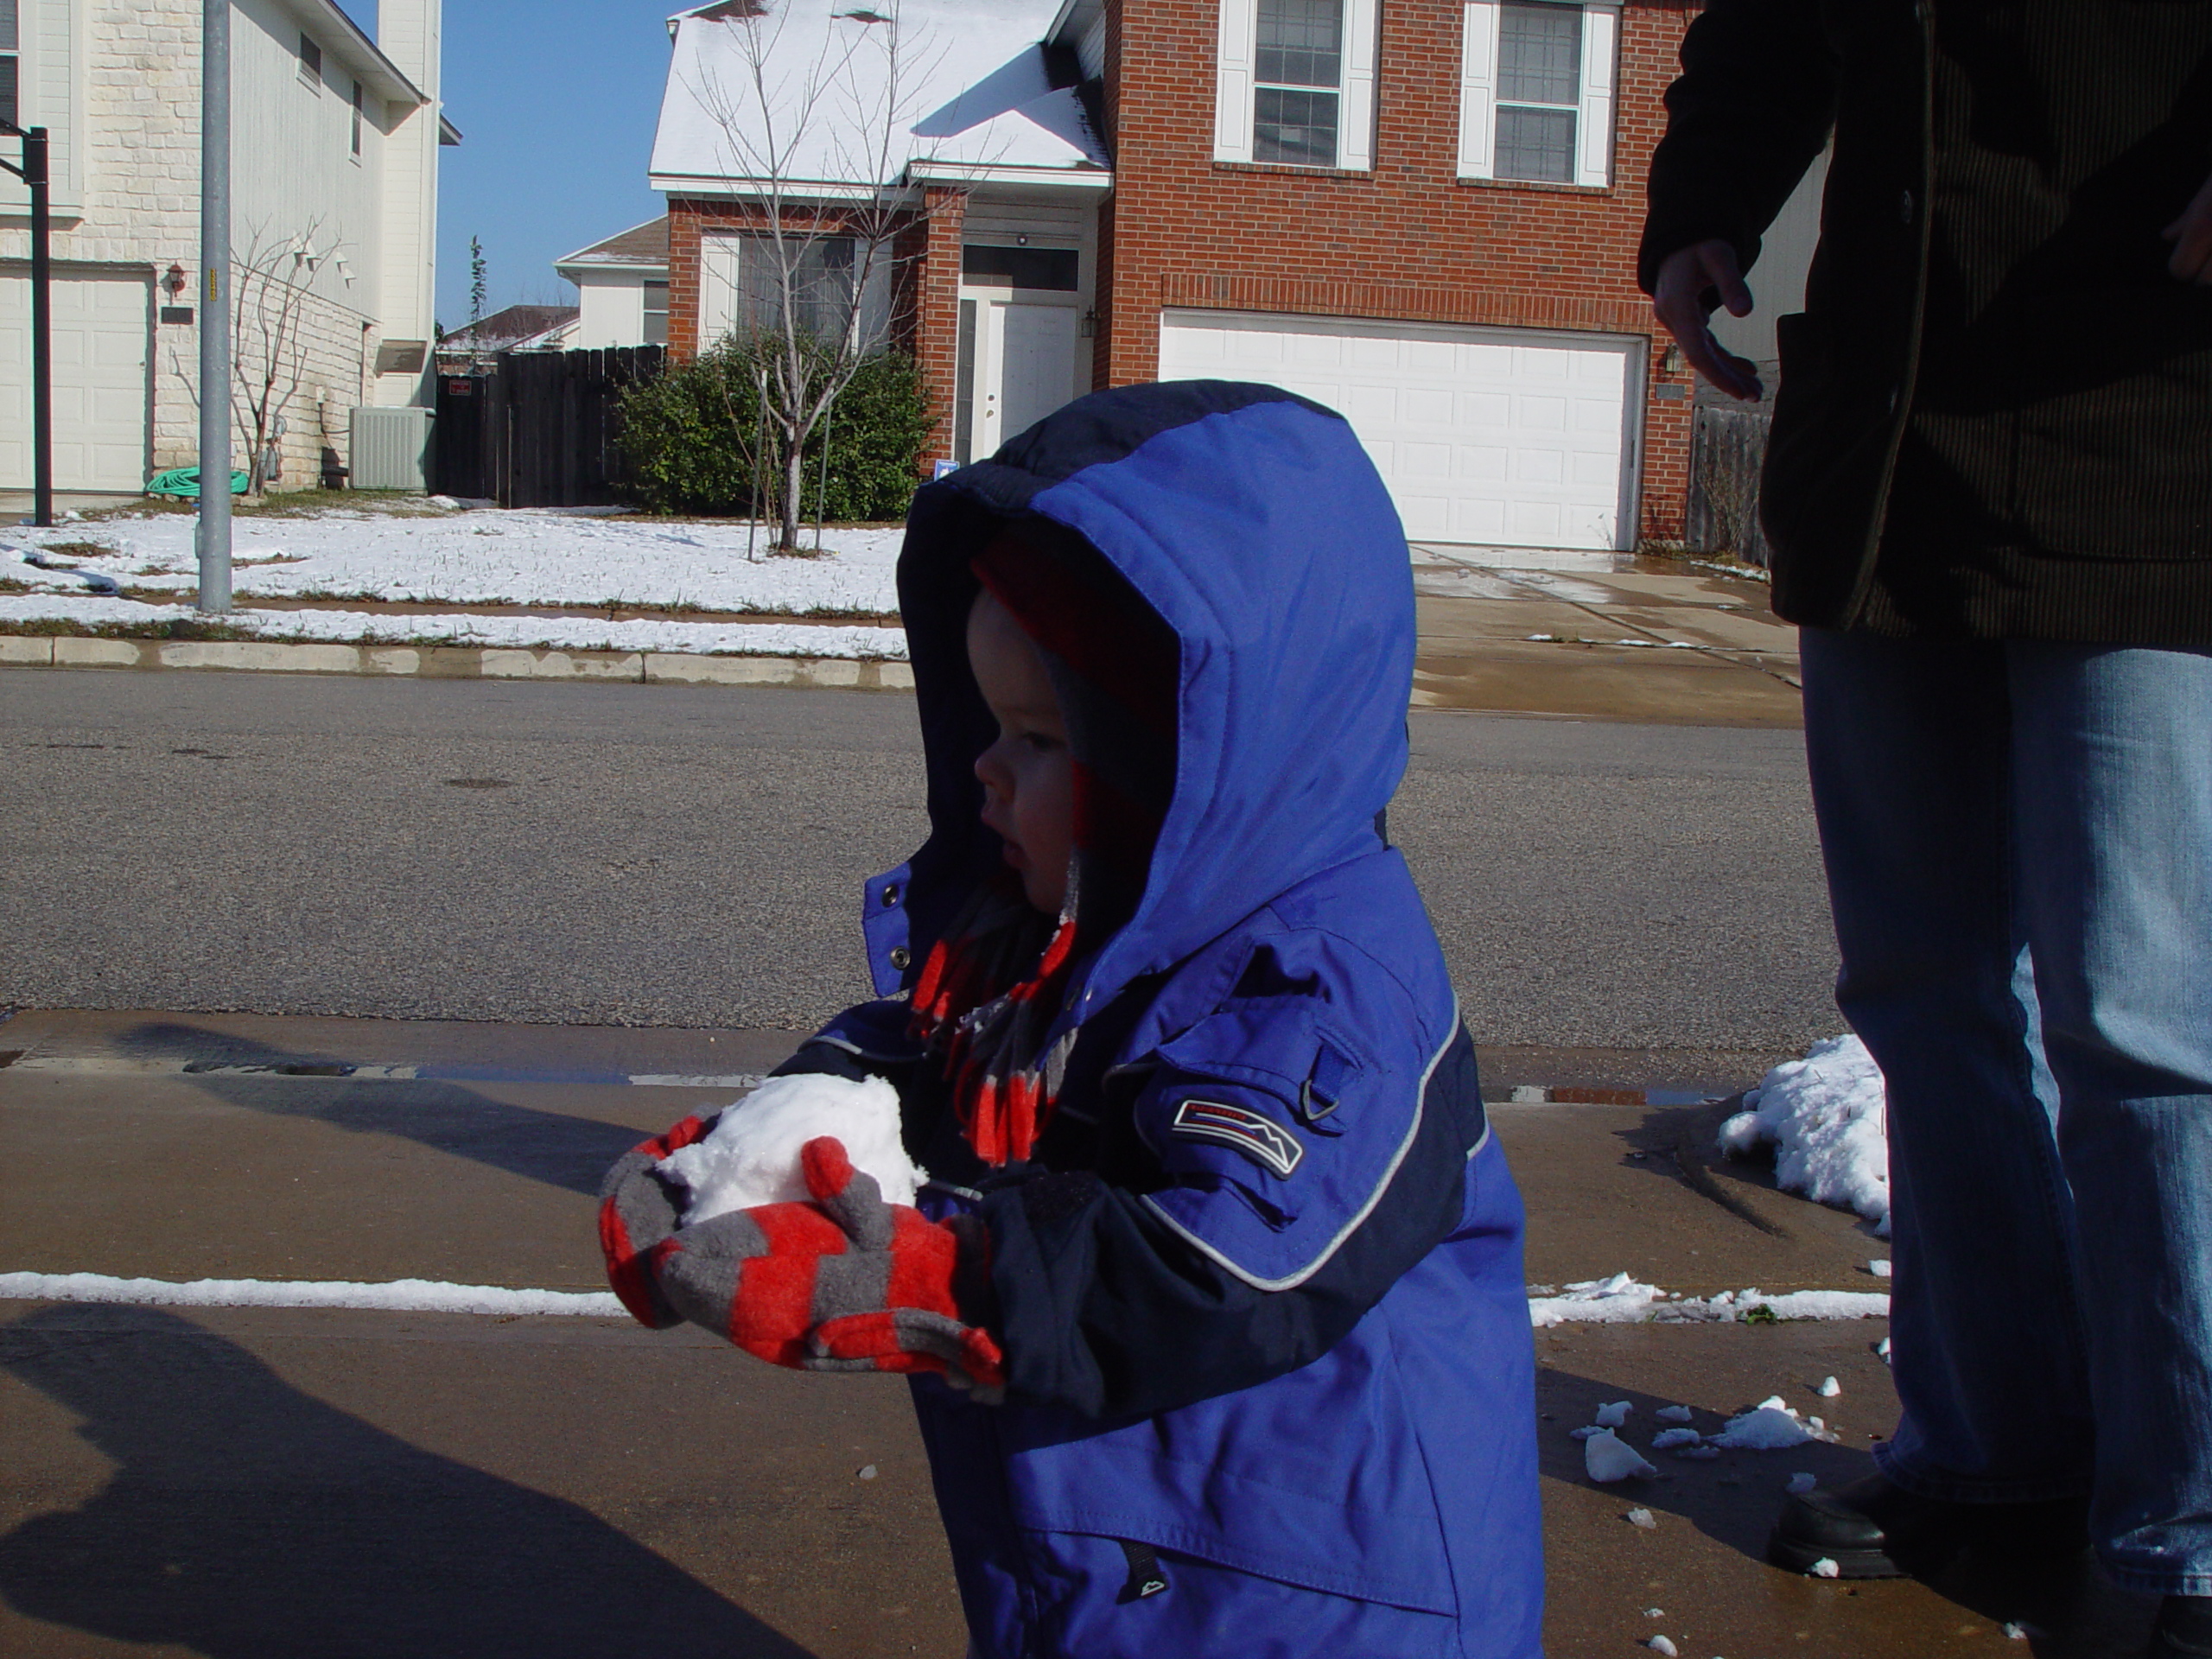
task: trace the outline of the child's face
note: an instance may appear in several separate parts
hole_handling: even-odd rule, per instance
[[[967,642],[973,675],[1000,728],[1000,736],[976,760],[974,772],[986,791],[982,818],[1004,842],[1006,861],[1019,874],[1027,902],[1048,914],[1058,915],[1065,900],[1073,831],[1072,773],[1065,724],[1041,654],[1009,613],[987,590],[976,601],[968,622]]]

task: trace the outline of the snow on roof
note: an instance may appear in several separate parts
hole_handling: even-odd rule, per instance
[[[1058,0],[721,0],[672,19],[673,49],[651,166],[655,188],[674,190],[763,177],[849,187],[890,183],[913,165],[940,177],[945,166],[1095,172],[1106,160],[1072,90],[1051,87],[1037,45],[1060,8]]]
[[[667,265],[669,235],[667,215],[663,215],[598,242],[555,261],[556,270],[569,265],[608,266],[625,268],[660,268]]]

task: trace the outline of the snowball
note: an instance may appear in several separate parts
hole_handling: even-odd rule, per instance
[[[1638,1507],[1630,1510],[1624,1517],[1632,1525],[1641,1529],[1656,1529],[1658,1524],[1653,1512],[1646,1508]]]
[[[1647,1640],[1643,1645],[1648,1649],[1669,1659],[1678,1659],[1679,1650],[1675,1643],[1663,1634],[1655,1634]]]
[[[1825,1377],[1815,1391],[1822,1398],[1834,1398],[1840,1395],[1843,1390],[1836,1377],[1831,1375]]]
[[[1887,1236],[1890,1204],[1884,1081],[1872,1058],[1855,1035],[1844,1035],[1816,1044],[1803,1058],[1774,1068],[1744,1099],[1745,1109],[1727,1119],[1719,1130],[1719,1147],[1726,1154],[1745,1155],[1764,1144],[1775,1147],[1777,1184],[1820,1202],[1853,1209]]]
[[[1833,1559],[1822,1557],[1814,1562],[1807,1570],[1807,1575],[1832,1580],[1840,1578],[1840,1566]]]
[[[1875,1277],[1886,1279],[1892,1276],[1892,1262],[1886,1258],[1874,1258],[1867,1262],[1868,1272]]]
[[[1591,1480],[1606,1484],[1630,1477],[1649,1477],[1657,1473],[1656,1468],[1607,1428],[1584,1441],[1586,1470]]]
[[[1654,1413],[1658,1421],[1671,1423],[1688,1423],[1692,1421],[1693,1414],[1692,1408],[1685,1405],[1675,1404],[1660,1408]]]
[[[1783,1405],[1777,1395],[1731,1419],[1727,1425],[1710,1440],[1713,1445],[1736,1449],[1754,1450],[1786,1449],[1815,1440],[1834,1441],[1837,1437],[1824,1427],[1802,1421],[1795,1410]]]
[[[1632,1402],[1622,1401],[1599,1406],[1594,1414],[1594,1421],[1599,1427],[1616,1429],[1623,1426],[1633,1409]]]
[[[1785,1488],[1786,1492],[1792,1495],[1798,1495],[1812,1491],[1817,1485],[1816,1477],[1808,1472],[1799,1471],[1791,1474]]]
[[[1702,1437],[1695,1429],[1689,1427],[1670,1427],[1656,1434],[1651,1442],[1652,1450],[1664,1450],[1700,1443]]]
[[[723,1112],[709,1135],[661,1161],[659,1170],[690,1191],[683,1220],[687,1226],[744,1208],[810,1198],[799,1162],[803,1145],[819,1135],[834,1135],[842,1141],[855,1166],[875,1176],[888,1203],[910,1205],[926,1175],[908,1159],[899,1135],[899,1097],[890,1084],[874,1077],[858,1082],[810,1073],[771,1079]]]

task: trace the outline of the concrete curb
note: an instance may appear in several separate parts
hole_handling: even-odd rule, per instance
[[[793,657],[757,657],[442,646],[413,647],[253,641],[181,641],[64,636],[0,634],[0,665],[153,670],[208,670],[439,678],[625,681],[658,684],[773,685],[911,691],[914,684],[910,664],[899,661]]]

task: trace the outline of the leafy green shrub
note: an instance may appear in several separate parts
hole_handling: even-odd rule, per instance
[[[773,518],[783,471],[781,449],[772,421],[762,421],[756,366],[778,344],[769,337],[731,337],[707,352],[627,390],[621,398],[620,441],[634,498],[650,512]],[[931,427],[929,409],[918,365],[908,354],[887,350],[868,357],[808,440],[801,518],[833,522],[901,518],[916,485],[918,459]],[[755,501],[756,449],[765,445],[757,475],[762,496]]]

